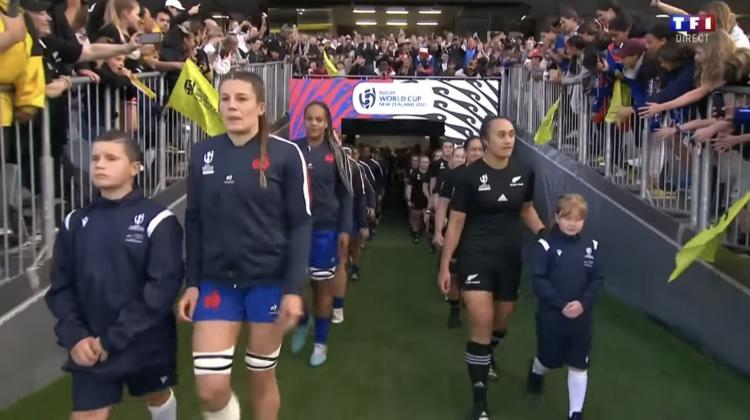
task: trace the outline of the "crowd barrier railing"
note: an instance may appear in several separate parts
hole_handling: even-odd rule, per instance
[[[136,182],[146,196],[152,197],[173,183],[186,177],[191,144],[207,139],[206,133],[192,121],[166,106],[169,96],[166,76],[160,72],[135,74],[138,80],[157,96],[152,99],[139,89],[133,97],[127,98],[124,91],[110,88],[81,77],[71,78],[71,88],[51,108],[49,104],[28,123],[13,122],[0,130],[0,286],[51,257],[56,229],[67,213],[90,203],[96,194],[89,177],[89,165],[92,141],[100,134],[110,129],[120,129],[129,133],[139,144],[142,151],[143,167]],[[232,69],[258,73],[264,80],[267,94],[266,103],[269,121],[277,121],[288,112],[290,65],[284,61],[244,66]],[[11,93],[11,86],[0,86],[0,93]]]
[[[637,113],[625,111],[619,118],[605,119],[606,112],[593,112],[594,97],[582,83],[565,84],[547,80],[542,75],[520,65],[508,68],[501,95],[500,112],[515,120],[518,128],[533,136],[540,126],[542,120],[555,101],[560,100],[554,120],[552,140],[549,144],[574,159],[596,170],[612,182],[638,195],[645,201],[696,229],[703,229],[718,219],[732,203],[750,190],[750,144],[746,143],[731,150],[718,149],[715,139],[704,142],[697,141],[691,132],[676,132],[674,124],[683,124],[701,118],[695,106],[664,112],[649,118],[639,117]],[[750,251],[750,212],[745,208],[728,232],[726,244],[743,251]],[[733,112],[736,107],[750,105],[750,89],[726,88],[721,91],[725,95],[726,112]],[[713,108],[710,100],[708,110]]]

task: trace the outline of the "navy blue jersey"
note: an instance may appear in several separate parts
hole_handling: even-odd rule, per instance
[[[375,178],[374,174],[369,166],[361,162],[357,162],[364,176],[363,180],[365,181],[366,195],[366,199],[367,207],[375,209],[376,205],[376,194],[374,186]]]
[[[295,143],[273,136],[268,139],[267,160],[260,163],[260,140],[258,136],[242,146],[235,146],[226,134],[193,145],[189,166],[186,223],[188,285],[195,287],[202,279],[242,286],[280,284],[284,293],[299,293],[306,275],[312,226],[307,168],[302,152]],[[267,188],[260,187],[261,168],[265,168]]]
[[[354,226],[352,230],[362,228],[368,226],[367,209],[367,195],[366,178],[362,172],[362,168],[353,159],[349,161],[352,170],[353,203],[352,209],[353,213],[353,224]]]
[[[371,159],[361,162],[368,166],[373,176],[373,187],[375,191],[378,196],[384,192],[386,184],[386,176],[384,171],[380,163],[376,160],[372,158]]]
[[[556,226],[546,238],[539,239],[535,247],[533,269],[533,289],[539,300],[539,312],[550,311],[559,313],[570,302],[576,300],[580,301],[584,309],[584,314],[588,314],[599,296],[603,280],[598,255],[599,244],[596,240],[584,239],[579,235],[572,237],[564,234]]]
[[[100,337],[103,347],[109,354],[108,361],[89,367],[81,367],[68,359],[64,368],[71,370],[85,370],[100,374],[119,374],[136,371],[147,365],[174,363],[176,352],[176,328],[172,307],[184,279],[183,246],[183,231],[173,213],[155,202],[144,198],[140,192],[135,191],[117,202],[99,198],[89,206],[68,214],[56,238],[50,289],[45,299],[57,322],[55,329],[59,344],[68,350],[85,337]]]
[[[329,143],[325,141],[315,147],[310,146],[307,139],[303,138],[295,141],[302,151],[306,159],[311,186],[313,229],[327,231],[350,232],[352,227],[352,194],[348,191],[339,173],[334,153]],[[349,164],[347,159],[340,150],[341,158],[345,164]]]

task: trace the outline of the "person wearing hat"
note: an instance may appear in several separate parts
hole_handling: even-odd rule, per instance
[[[384,54],[377,58],[377,67],[375,70],[376,75],[383,77],[390,77],[395,76],[395,72],[392,67],[391,60],[389,56]]]
[[[624,81],[631,87],[632,107],[621,107],[617,112],[620,120],[623,121],[629,118],[634,114],[636,109],[646,104],[648,81],[648,76],[642,72],[646,49],[646,43],[644,39],[638,38],[630,38],[624,42],[620,48],[616,50],[616,54],[622,59],[623,67],[622,73]]]
[[[415,60],[415,67],[417,76],[430,76],[434,75],[435,71],[435,61],[434,57],[430,54],[427,47],[423,46],[424,47],[420,47],[418,54]]]

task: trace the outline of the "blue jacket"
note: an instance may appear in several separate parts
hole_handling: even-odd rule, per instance
[[[377,197],[374,186],[375,178],[374,174],[369,166],[360,161],[361,162],[357,162],[363,176],[363,179],[365,183],[366,200],[366,204],[367,208],[375,209],[376,205]]]
[[[84,370],[99,374],[118,374],[132,372],[143,366],[165,363],[174,363],[176,354],[176,328],[172,307],[184,279],[183,248],[183,231],[173,213],[157,203],[144,198],[140,192],[135,191],[117,202],[99,198],[89,206],[68,214],[56,238],[50,288],[45,300],[57,321],[55,329],[59,344],[69,351],[85,337],[100,337],[103,347],[109,354],[108,361],[89,367],[78,366],[70,359],[64,364],[67,370]]]
[[[187,280],[189,286],[196,286],[203,279],[242,287],[261,284],[280,285],[284,293],[299,293],[307,272],[312,228],[308,177],[304,157],[296,144],[274,136],[269,137],[267,146],[268,160],[260,163],[260,138],[256,137],[241,147],[235,146],[226,134],[193,145],[187,177],[188,190],[185,227],[187,243]],[[264,167],[268,187],[264,190],[260,184],[260,174]]]
[[[368,226],[367,204],[367,193],[366,178],[362,172],[362,169],[357,162],[352,159],[349,163],[352,169],[352,184],[354,196],[353,197],[353,224],[354,228],[359,229],[364,228]]]
[[[295,141],[305,156],[311,183],[313,230],[321,230],[343,232],[350,233],[352,226],[352,211],[353,199],[352,194],[348,191],[339,173],[333,151],[326,140],[315,148],[311,148],[307,139],[303,138]],[[347,165],[349,161],[342,152],[341,157]]]
[[[594,240],[583,239],[580,235],[573,237],[567,236],[555,227],[547,237],[539,239],[535,247],[533,267],[533,289],[539,301],[538,306],[538,313],[553,312],[560,313],[569,301],[579,300],[584,308],[584,314],[589,314],[594,304],[598,299],[603,281],[600,264],[598,260],[598,242]]]
[[[694,62],[688,62],[678,69],[672,72],[666,73],[666,86],[647,98],[647,102],[664,103],[671,101],[694,89],[695,85],[694,79],[695,75],[695,66]]]

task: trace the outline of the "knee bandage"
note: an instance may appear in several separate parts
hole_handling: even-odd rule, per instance
[[[216,374],[227,375],[231,374],[233,357],[235,348],[233,346],[226,350],[215,352],[193,352],[194,372],[195,375],[199,375]]]
[[[276,351],[271,354],[267,355],[261,355],[255,354],[249,351],[246,353],[245,360],[246,366],[248,370],[253,371],[267,371],[275,368],[277,364],[278,358],[280,353],[281,345]]]

